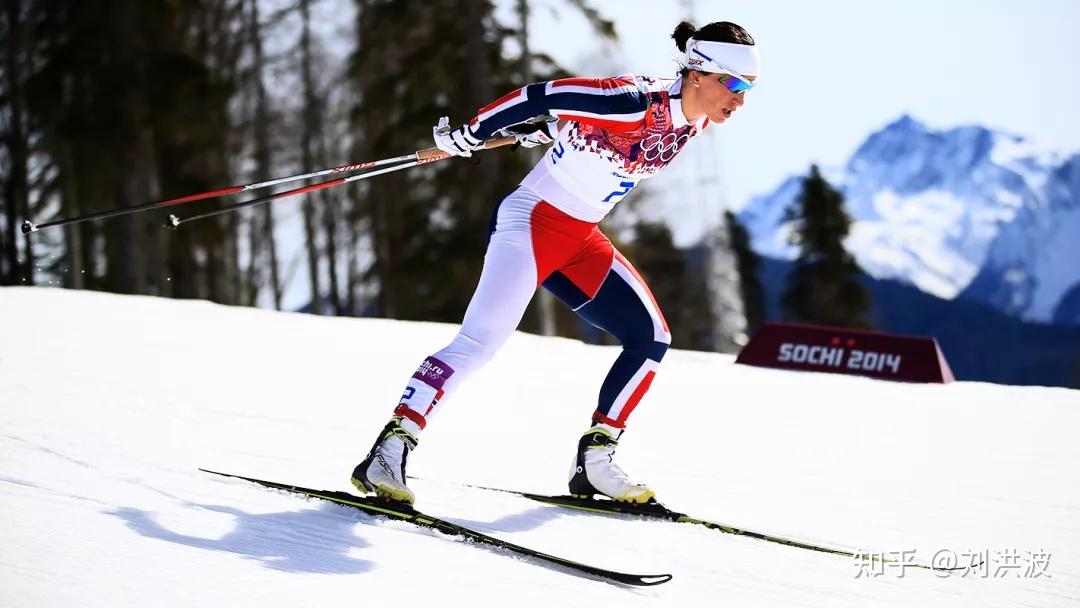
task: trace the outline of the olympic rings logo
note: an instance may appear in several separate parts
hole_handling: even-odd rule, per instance
[[[690,136],[688,133],[680,136],[673,132],[664,135],[654,134],[645,138],[642,143],[643,156],[645,161],[650,162],[658,159],[664,163],[668,163],[679,151],[681,147],[689,140]]]

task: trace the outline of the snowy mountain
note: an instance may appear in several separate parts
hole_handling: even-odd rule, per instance
[[[901,280],[941,298],[965,297],[983,301],[1011,315],[1034,321],[1080,324],[1080,294],[1069,295],[1080,288],[1080,154],[1044,150],[1024,138],[973,126],[936,131],[906,115],[867,138],[843,168],[822,168],[826,178],[845,194],[849,211],[856,220],[847,244],[864,270],[874,277]],[[795,251],[788,242],[788,227],[783,225],[784,211],[799,194],[801,175],[786,179],[773,193],[754,198],[740,214],[754,238],[755,247],[766,256],[793,259]]]
[[[0,304],[0,606],[260,606],[264,608],[353,604],[421,606],[782,606],[1063,607],[1079,603],[1080,487],[1075,482],[1080,396],[1075,390],[968,383],[919,385],[735,366],[730,356],[672,350],[619,445],[622,466],[657,489],[668,505],[695,515],[762,532],[927,561],[934,555],[987,554],[987,567],[961,576],[891,567],[876,575],[849,558],[801,550],[688,525],[573,513],[508,495],[461,487],[464,482],[550,493],[562,493],[572,452],[616,348],[516,333],[498,357],[445,403],[409,460],[420,509],[527,547],[627,572],[672,572],[674,580],[658,587],[630,589],[597,582],[400,523],[198,472],[199,466],[320,488],[350,490],[347,475],[384,422],[416,360],[454,335],[455,325],[322,317],[163,299],[39,288],[1,288]],[[686,396],[705,387],[710,397],[688,406]]]

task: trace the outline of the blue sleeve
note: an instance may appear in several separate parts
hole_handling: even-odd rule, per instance
[[[612,78],[571,78],[531,84],[511,92],[479,110],[478,114],[469,124],[473,135],[479,139],[487,139],[501,129],[540,116],[548,115],[565,120],[591,124],[615,131],[627,131],[639,128],[647,121],[649,98],[638,89],[632,77]]]

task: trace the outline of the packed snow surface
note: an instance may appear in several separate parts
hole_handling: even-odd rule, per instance
[[[777,535],[929,561],[937,551],[987,554],[992,562],[964,576],[890,567],[879,576],[856,560],[736,537],[690,525],[581,514],[459,485],[463,482],[563,494],[570,459],[616,349],[517,333],[496,359],[440,407],[409,462],[419,509],[517,543],[605,568],[642,574],[672,573],[675,580],[655,588],[628,588],[592,580],[356,511],[197,472],[198,466],[325,489],[350,489],[347,475],[370,446],[418,361],[453,337],[454,325],[325,318],[182,301],[36,288],[0,288],[0,606],[172,606],[441,605],[590,606],[1076,606],[1080,601],[1080,393],[1065,389],[978,384],[918,385],[740,367],[729,356],[672,350],[619,446],[619,461],[634,477],[649,482],[670,507],[704,518]]]

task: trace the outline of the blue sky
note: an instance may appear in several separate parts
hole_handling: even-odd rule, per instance
[[[710,141],[688,149],[673,179],[655,184],[668,189],[684,188],[714,169],[721,195],[729,207],[740,208],[750,196],[771,190],[784,176],[805,171],[811,162],[827,165],[841,165],[868,134],[906,113],[936,129],[975,123],[1029,137],[1046,147],[1080,149],[1080,2],[1068,0],[911,0],[885,3],[850,0],[781,1],[753,0],[660,2],[639,0],[591,0],[590,4],[616,23],[621,40],[616,46],[605,45],[590,33],[584,19],[566,6],[565,0],[533,1],[533,45],[583,75],[628,72],[664,76],[672,74],[676,50],[669,36],[676,23],[692,12],[697,25],[720,20],[732,20],[746,27],[757,40],[764,63],[759,87],[748,94],[747,103],[729,123],[713,131]],[[503,14],[513,2],[502,0]]]

